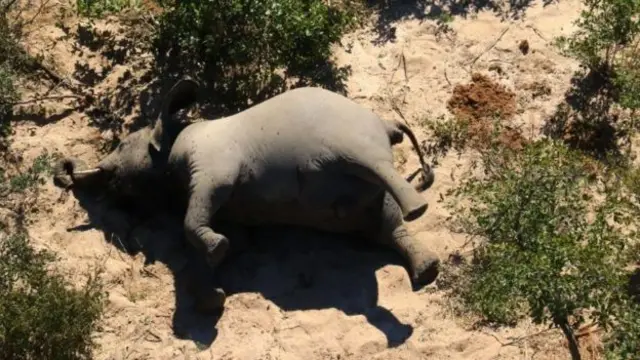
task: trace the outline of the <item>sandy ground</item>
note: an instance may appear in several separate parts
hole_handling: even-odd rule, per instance
[[[366,248],[333,238],[296,231],[273,230],[259,236],[258,244],[224,265],[230,294],[223,315],[218,319],[204,318],[191,312],[180,273],[187,259],[182,245],[175,241],[176,225],[162,220],[133,227],[128,242],[85,224],[91,222],[103,224],[127,222],[127,218],[113,213],[85,211],[74,196],[64,194],[49,181],[41,198],[42,210],[33,216],[29,231],[37,245],[56,251],[60,257],[59,267],[71,278],[81,282],[85,271],[102,266],[109,299],[102,330],[95,335],[100,346],[96,351],[97,359],[280,359],[284,360],[347,359],[568,359],[565,341],[554,331],[535,336],[541,329],[527,324],[508,329],[472,328],[470,320],[454,316],[437,284],[413,293],[406,272],[392,253]],[[353,67],[348,83],[349,97],[388,119],[406,117],[421,141],[429,136],[421,126],[422,120],[448,114],[446,104],[456,84],[470,82],[471,72],[482,72],[517,93],[516,124],[535,132],[562,99],[577,64],[559,55],[550,42],[555,36],[569,33],[580,8],[578,0],[568,0],[546,6],[535,4],[521,13],[519,20],[505,20],[491,10],[454,18],[449,32],[440,33],[435,21],[414,16],[430,12],[410,4],[385,15],[388,27],[371,27],[349,35],[335,51],[338,62]],[[44,124],[26,116],[16,127],[13,147],[28,163],[45,149],[79,157],[90,163],[99,158],[96,145],[110,134],[108,129],[98,130],[95,116],[69,109],[70,102],[59,101],[48,104],[50,120]],[[75,46],[61,38],[64,34],[52,20],[39,23],[29,42],[31,51],[52,54],[47,60],[63,75],[80,74],[77,62],[100,75],[95,82],[96,93],[115,94],[119,79],[129,68],[88,45]],[[435,185],[424,194],[431,206],[425,216],[408,226],[419,240],[431,243],[444,260],[463,245],[465,236],[448,231],[445,221],[449,213],[436,201],[452,185],[470,156],[450,154],[437,166]],[[407,176],[419,164],[408,140],[396,147],[401,171]],[[528,85],[536,81],[546,84],[552,93],[534,98]],[[531,48],[526,55],[517,48],[521,40],[527,40]],[[145,55],[129,54],[129,58],[145,67]],[[123,246],[132,251],[133,243],[142,250],[132,255],[118,250]],[[395,28],[395,39],[386,40],[391,28]]]

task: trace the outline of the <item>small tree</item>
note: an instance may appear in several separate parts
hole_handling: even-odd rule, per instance
[[[17,45],[16,36],[19,29],[9,21],[9,12],[14,10],[11,2],[0,0],[0,150],[3,146],[2,143],[4,138],[8,137],[10,130],[10,117],[12,113],[13,104],[17,101],[18,95],[14,85],[14,75],[12,69],[12,65],[14,65],[13,57],[15,56]]]
[[[581,359],[573,330],[590,316],[594,322],[606,328],[615,323],[617,317],[628,309],[629,297],[625,291],[625,284],[628,274],[626,268],[629,242],[636,237],[635,231],[626,230],[634,218],[633,207],[628,206],[616,181],[599,177],[587,166],[583,157],[569,150],[562,144],[547,139],[527,144],[521,152],[498,147],[484,153],[481,158],[485,176],[481,178],[469,178],[451,193],[454,200],[447,204],[454,210],[456,223],[462,226],[464,232],[481,239],[475,251],[472,263],[463,266],[453,292],[469,310],[479,313],[491,323],[512,324],[527,315],[537,324],[549,323],[561,329],[568,341],[573,359]]]
[[[97,329],[103,306],[102,285],[95,276],[90,276],[88,282],[80,288],[73,287],[59,274],[49,268],[56,257],[49,251],[36,251],[29,242],[29,237],[23,225],[19,220],[8,226],[0,217],[0,359],[90,359],[94,347],[93,332]],[[16,213],[28,213],[29,207],[34,205],[32,199],[44,181],[43,176],[51,176],[51,155],[44,153],[36,158],[31,166],[22,173],[8,178],[0,168],[0,207],[11,208],[13,203],[19,203]]]
[[[166,10],[160,19],[154,43],[159,66],[165,73],[179,75],[186,73],[196,76],[209,86],[214,106],[222,108],[222,112],[236,112],[286,89],[287,81],[294,79],[303,84],[311,83],[320,84],[339,90],[342,81],[346,75],[346,69],[337,69],[330,60],[331,45],[337,43],[346,29],[354,23],[354,6],[328,6],[324,0],[267,0],[263,1],[229,0],[198,1],[193,0],[164,0],[160,2]]]
[[[637,130],[638,123],[637,112],[640,106],[640,0],[584,0],[585,9],[575,23],[578,29],[572,36],[562,36],[557,39],[557,44],[565,54],[574,57],[579,60],[582,66],[588,70],[591,80],[589,85],[591,89],[575,89],[585,98],[592,98],[588,101],[594,101],[599,96],[607,99],[599,99],[601,104],[607,104],[602,107],[608,111],[612,105],[624,111],[617,115],[600,114],[591,117],[586,116],[591,123],[608,120],[614,127],[617,137],[626,141],[630,150],[632,136]],[[586,103],[581,106],[587,109],[598,106]],[[599,128],[593,126],[589,128],[597,132]],[[583,100],[576,102],[587,102]]]
[[[83,289],[75,290],[60,276],[47,271],[47,267],[54,258],[51,253],[43,251],[36,252],[29,244],[25,233],[21,232],[0,239],[0,359],[90,359],[94,345],[92,334],[96,327],[102,311],[102,294],[99,284],[92,279]]]

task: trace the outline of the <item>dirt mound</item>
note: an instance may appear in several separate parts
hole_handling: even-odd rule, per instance
[[[519,131],[506,125],[505,121],[513,117],[516,112],[516,94],[482,74],[473,73],[471,83],[463,85],[459,84],[455,86],[453,93],[447,104],[448,110],[455,115],[455,121],[463,122],[468,126],[467,133],[470,137],[471,146],[475,148],[485,147],[495,140],[511,148],[520,148],[524,142],[524,138]],[[500,129],[496,132],[495,125],[500,125]],[[497,124],[493,121],[501,121]]]
[[[458,117],[469,120],[473,119],[476,120],[496,117],[506,119],[511,117],[515,114],[516,108],[515,94],[486,76],[475,72],[472,76],[472,82],[468,84],[455,86],[453,93],[447,104],[450,111]]]

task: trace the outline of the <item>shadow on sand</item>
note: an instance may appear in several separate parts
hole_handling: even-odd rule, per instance
[[[364,315],[370,323],[386,335],[389,348],[401,345],[411,336],[413,329],[410,325],[402,324],[390,311],[377,305],[378,299],[378,286],[375,274],[376,270],[390,263],[401,264],[403,260],[391,250],[344,236],[331,235],[298,228],[267,227],[251,231],[249,242],[240,249],[232,249],[232,253],[219,268],[216,281],[225,289],[228,297],[245,292],[258,292],[285,311],[336,308],[348,315]],[[86,194],[75,192],[80,204],[88,213],[90,223],[67,231],[81,231],[93,228],[102,231],[106,239],[122,251],[132,255],[141,252],[145,255],[145,264],[160,262],[167,265],[175,278],[175,310],[173,318],[174,335],[182,339],[189,339],[208,347],[215,341],[217,335],[216,324],[221,316],[204,316],[193,309],[194,299],[187,290],[195,277],[204,274],[213,280],[214,274],[206,265],[203,258],[183,240],[181,222],[178,217],[163,215],[138,221],[130,212],[126,212]]]
[[[413,18],[419,20],[432,20],[445,19],[450,16],[466,18],[477,14],[483,11],[490,11],[504,21],[523,19],[528,8],[536,4],[534,0],[417,0],[368,0],[368,5],[377,12],[378,16],[375,26],[375,31],[378,36],[373,42],[378,45],[395,40],[395,24],[403,19]],[[547,6],[560,0],[541,0],[542,5]]]

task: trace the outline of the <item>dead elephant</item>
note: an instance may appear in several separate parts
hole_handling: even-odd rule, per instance
[[[206,256],[208,264],[214,268],[221,262],[236,239],[213,230],[217,221],[234,223],[242,227],[271,224],[304,226],[328,232],[360,235],[391,247],[405,259],[412,282],[417,287],[430,283],[438,276],[439,260],[426,243],[419,242],[408,233],[404,223],[423,215],[428,205],[418,191],[431,187],[434,179],[432,169],[425,163],[414,135],[408,127],[399,122],[384,121],[370,111],[341,95],[316,87],[297,88],[274,97],[237,114],[216,120],[186,123],[179,121],[184,109],[195,102],[198,83],[187,78],[176,82],[164,100],[160,114],[154,126],[141,129],[128,135],[115,150],[91,169],[78,169],[76,159],[64,159],[58,166],[57,183],[78,188],[89,185],[101,187],[111,197],[124,198],[153,209],[157,200],[176,199],[184,219],[185,238]],[[400,142],[407,133],[422,163],[422,184],[414,188],[394,169],[391,146]],[[223,289],[216,289],[204,302],[221,307],[225,297]]]

